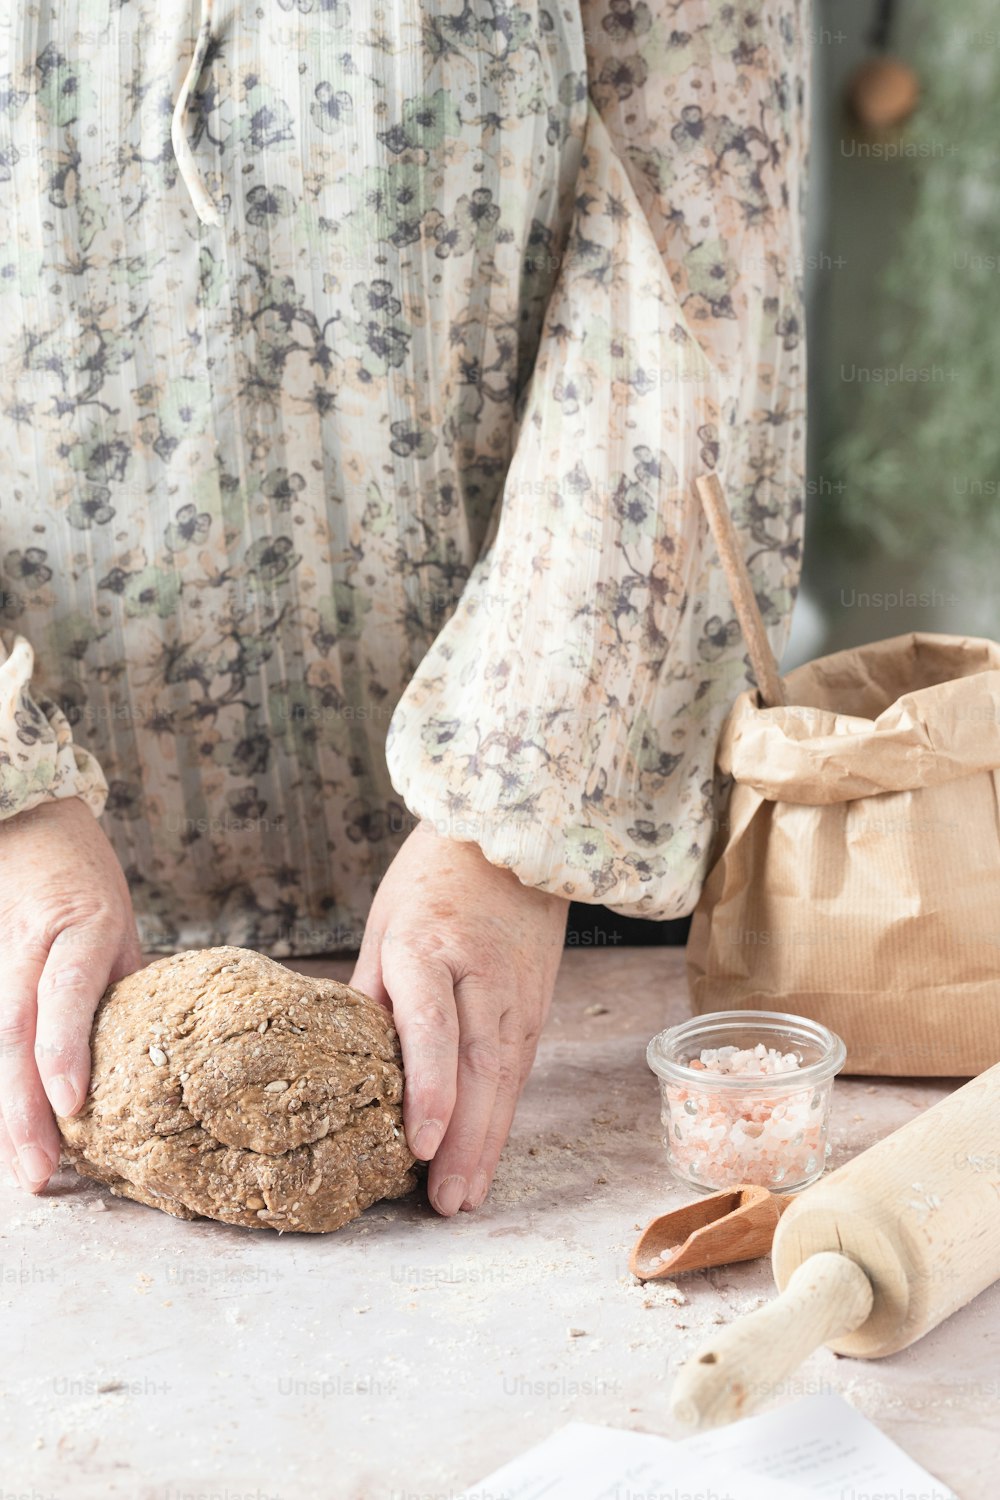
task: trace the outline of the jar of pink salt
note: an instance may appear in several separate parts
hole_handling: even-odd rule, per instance
[[[833,1080],[844,1064],[847,1050],[841,1038],[820,1024],[799,1015],[743,1010],[705,1014],[657,1034],[648,1045],[647,1061],[660,1080],[664,1139],[672,1172],[683,1181],[707,1192],[751,1183],[782,1193],[800,1190],[822,1174],[829,1154],[828,1135]]]

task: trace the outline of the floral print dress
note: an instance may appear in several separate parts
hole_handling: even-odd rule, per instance
[[[143,940],[150,949],[228,942],[299,954],[356,947],[373,889],[417,817],[540,888],[653,919],[683,914],[694,904],[713,840],[713,748],[726,708],[749,681],[743,643],[691,484],[711,467],[721,474],[776,650],[785,638],[800,563],[804,428],[802,209],[806,147],[808,16],[800,0],[567,0],[68,0],[35,6],[0,1],[0,814],[12,817],[46,799],[78,795],[100,816],[128,875]]]

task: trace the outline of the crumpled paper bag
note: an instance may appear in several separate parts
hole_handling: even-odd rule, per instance
[[[723,728],[717,754],[718,770],[732,784],[715,857],[694,914],[687,952],[688,981],[696,1012],[754,1008],[801,1013],[832,1027],[848,1045],[846,1072],[906,1076],[972,1076],[1000,1061],[1000,645],[987,640],[913,633],[818,659],[787,674],[788,707],[760,708],[755,691],[738,698]]]

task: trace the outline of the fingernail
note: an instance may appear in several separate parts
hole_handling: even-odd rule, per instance
[[[418,1159],[429,1160],[434,1156],[443,1136],[443,1127],[439,1121],[429,1120],[422,1124],[415,1137],[413,1148],[413,1153]]]
[[[45,1152],[36,1144],[30,1144],[19,1149],[17,1157],[21,1173],[27,1184],[32,1189],[46,1183],[54,1171],[54,1166]]]
[[[433,1199],[434,1206],[442,1215],[449,1216],[459,1211],[467,1193],[467,1183],[465,1178],[457,1175],[446,1177],[439,1185]]]
[[[65,1117],[71,1116],[77,1107],[79,1100],[79,1090],[66,1075],[58,1075],[47,1082],[46,1092],[56,1114]]]
[[[479,1169],[474,1179],[472,1188],[462,1206],[463,1210],[470,1211],[477,1209],[483,1202],[487,1194],[489,1185],[486,1173]]]

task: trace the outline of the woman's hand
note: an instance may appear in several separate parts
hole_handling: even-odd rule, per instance
[[[108,983],[140,967],[141,955],[128,888],[117,858],[91,811],[75,797],[48,802],[0,823],[0,975],[0,1153],[22,1187],[40,1192],[59,1163],[60,1140],[52,1113],[70,1116],[83,1104],[90,1077],[89,1039],[94,1011]]]
[[[408,837],[377,890],[351,984],[391,1008],[401,1041],[405,1071],[404,1118],[407,1139],[415,1157],[432,1161],[428,1183],[430,1202],[443,1215],[478,1207],[485,1198],[535,1054],[538,1037],[548,1010],[564,941],[568,901],[524,886],[511,872],[491,865],[475,844],[450,841],[421,823]]]

